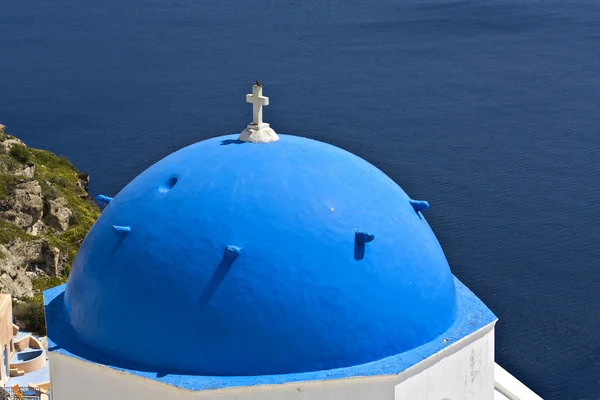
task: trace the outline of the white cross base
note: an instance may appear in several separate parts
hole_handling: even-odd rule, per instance
[[[252,94],[246,94],[246,102],[253,104],[253,122],[248,125],[240,135],[238,139],[241,141],[261,143],[277,141],[279,138],[275,131],[270,127],[268,123],[263,122],[262,117],[262,107],[269,105],[269,98],[262,95],[262,86],[254,85]]]
[[[273,142],[279,140],[279,138],[275,131],[271,128],[270,128],[268,123],[263,123],[259,125],[250,124],[243,130],[238,139],[240,141],[260,143]]]

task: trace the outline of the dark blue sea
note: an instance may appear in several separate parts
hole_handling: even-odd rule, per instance
[[[310,137],[340,146],[372,162],[399,183],[413,198],[429,200],[433,207],[425,215],[443,245],[454,273],[497,313],[497,361],[546,399],[599,399],[600,391],[600,3],[596,1],[485,0],[481,1],[403,0],[316,1],[243,0],[217,1],[100,1],[0,1],[0,121],[29,145],[64,154],[92,177],[91,192],[113,195],[150,164],[185,145],[221,134],[240,132],[251,119],[251,106],[244,102],[253,82],[259,78],[271,100],[264,117],[279,132]]]

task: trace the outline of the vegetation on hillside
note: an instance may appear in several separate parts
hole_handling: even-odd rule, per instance
[[[34,178],[40,182],[45,203],[60,196],[66,198],[69,208],[73,213],[70,226],[65,232],[58,234],[51,232],[46,236],[50,243],[60,249],[62,254],[68,254],[68,265],[72,263],[78,248],[89,230],[99,215],[99,209],[90,198],[86,190],[79,185],[80,180],[78,176],[80,172],[64,157],[59,157],[49,151],[34,149],[29,149],[31,160],[36,166]]]
[[[28,166],[35,165],[33,180],[38,181],[42,189],[44,207],[47,207],[49,201],[62,197],[66,199],[72,214],[68,228],[60,234],[51,229],[37,236],[30,235],[8,221],[0,220],[0,243],[5,244],[17,239],[24,241],[36,240],[45,238],[51,246],[59,249],[61,255],[66,257],[62,275],[55,277],[41,277],[32,281],[35,291],[33,298],[24,298],[15,305],[14,316],[24,324],[21,328],[41,334],[45,334],[42,291],[62,283],[66,282],[70,268],[80,244],[99,215],[99,209],[88,196],[87,189],[82,184],[81,173],[64,157],[60,157],[48,151],[29,148],[23,145],[17,144],[12,146],[8,154],[0,154],[0,205],[9,198],[16,185],[26,180],[19,172]],[[0,140],[4,140],[9,135],[4,135]],[[4,255],[0,251],[0,260]]]

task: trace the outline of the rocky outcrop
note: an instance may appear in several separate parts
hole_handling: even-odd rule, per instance
[[[13,190],[10,200],[3,202],[3,207],[5,210],[0,213],[0,218],[3,218],[29,233],[38,233],[40,226],[35,224],[42,218],[44,205],[42,195],[42,190],[40,184],[34,180],[33,181],[25,182],[18,184]]]
[[[12,147],[16,145],[24,145],[24,143],[16,137],[5,134],[6,127],[0,124],[0,135],[3,135],[0,139],[0,154],[9,153]]]
[[[88,174],[86,173],[80,173],[77,175],[78,179],[79,179],[77,183],[80,188],[82,189],[87,193],[88,191],[90,178]]]
[[[6,134],[6,127],[0,124],[0,292],[12,294],[16,298],[27,298],[34,295],[39,286],[34,284],[37,278],[53,277],[53,284],[67,278],[64,273],[68,270],[78,247],[87,232],[99,214],[99,210],[91,201],[88,192],[89,176],[79,171],[66,160],[46,151],[27,148],[23,142],[16,137]]]
[[[0,285],[3,293],[10,293],[15,297],[27,297],[33,294],[32,278],[45,275],[50,276],[58,276],[61,271],[61,265],[60,250],[49,245],[47,239],[37,239],[39,240],[25,241],[17,240],[9,244],[0,245],[0,252],[5,255],[1,262],[2,267],[0,273]]]
[[[33,179],[35,171],[35,164],[32,162],[28,162],[28,163],[20,168],[20,169],[16,170],[15,174],[22,177],[26,179]]]
[[[46,219],[46,223],[53,228],[58,232],[62,232],[66,230],[69,226],[70,219],[73,213],[68,207],[68,203],[66,199],[62,197],[56,199],[48,201],[48,207]]]

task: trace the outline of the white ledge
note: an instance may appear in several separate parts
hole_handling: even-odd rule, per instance
[[[543,399],[496,363],[495,362],[494,371],[494,378],[495,382],[494,385],[495,391],[494,396],[494,400],[543,400]]]

